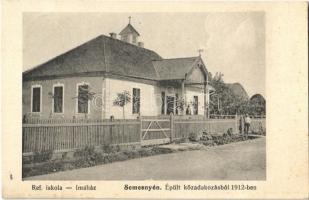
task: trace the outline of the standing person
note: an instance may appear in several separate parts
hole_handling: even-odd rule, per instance
[[[186,115],[191,115],[191,110],[190,105],[188,105],[186,111]]]
[[[244,129],[245,134],[248,134],[250,129],[251,119],[249,115],[247,114],[246,113],[245,122],[245,131]]]
[[[243,133],[244,125],[244,116],[242,115],[240,115],[239,122],[239,133],[242,134]]]

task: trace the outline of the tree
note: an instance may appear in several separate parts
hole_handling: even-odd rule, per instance
[[[221,72],[217,72],[214,77],[213,77],[211,73],[208,74],[208,76],[209,84],[215,88],[215,95],[211,95],[210,98],[210,114],[229,114],[227,115],[241,114],[246,113],[248,102],[249,104],[248,100],[245,99],[237,94],[236,95],[233,91],[228,85],[224,83],[223,76],[224,76]]]
[[[253,115],[265,115],[266,111],[266,102],[264,97],[260,94],[257,94],[253,95],[250,99],[249,108],[250,106],[250,114]]]
[[[113,105],[122,107],[123,113],[123,119],[125,119],[125,109],[124,109],[126,104],[131,102],[131,96],[129,92],[128,91],[124,91],[120,93],[117,93],[117,96],[113,103]]]
[[[78,105],[81,106],[80,103],[83,104],[88,104],[89,101],[93,100],[94,96],[95,98],[96,93],[91,91],[93,89],[87,84],[82,84],[84,85],[79,85],[78,91],[78,95],[72,98],[73,99],[77,98],[78,100]],[[50,94],[51,98],[56,98],[52,95],[54,94]],[[89,112],[85,112],[85,118],[87,118],[87,113]],[[88,106],[85,108],[89,109]],[[80,107],[77,108],[80,109]]]

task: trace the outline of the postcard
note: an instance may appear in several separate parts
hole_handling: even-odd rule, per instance
[[[2,129],[3,198],[63,198],[206,199],[308,199],[308,29],[307,4],[302,2],[254,2],[146,1],[9,1],[2,1],[3,8],[2,27]]]

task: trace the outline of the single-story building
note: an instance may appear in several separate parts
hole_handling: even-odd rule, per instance
[[[207,83],[207,70],[201,56],[180,58],[164,59],[157,53],[144,47],[143,43],[138,41],[139,34],[130,23],[120,32],[120,38],[113,32],[109,36],[101,35],[34,68],[23,73],[22,98],[22,108],[23,116],[29,118],[77,118],[104,119],[112,116],[116,119],[124,117],[128,119],[140,116],[147,116],[168,115],[172,113],[176,115],[207,115],[207,110],[209,98],[209,87]],[[115,103],[123,93],[127,98],[123,108]]]

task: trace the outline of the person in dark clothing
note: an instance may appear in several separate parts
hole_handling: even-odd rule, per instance
[[[191,109],[189,104],[186,109],[186,115],[191,115]]]
[[[239,133],[242,134],[243,133],[244,125],[244,116],[242,115],[240,115],[239,122]]]

